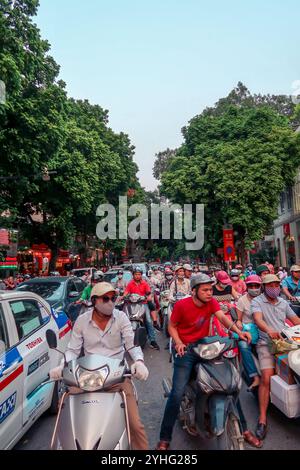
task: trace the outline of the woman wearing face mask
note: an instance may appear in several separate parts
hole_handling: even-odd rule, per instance
[[[129,353],[134,362],[131,367],[132,376],[140,380],[147,380],[149,372],[144,363],[144,357],[140,347],[134,347],[134,335],[130,321],[125,313],[114,308],[116,297],[116,292],[113,286],[107,282],[102,282],[93,287],[91,294],[91,299],[93,307],[77,318],[73,328],[71,338],[66,351],[66,361],[68,362],[79,357],[82,347],[84,348],[84,355],[90,355],[95,354],[122,360],[124,356],[124,346]],[[149,446],[144,427],[140,419],[136,400],[132,384],[130,379],[126,378],[123,383],[115,385],[109,389],[113,392],[120,391],[125,393],[127,403],[129,423],[132,441],[132,446],[134,450],[148,450]],[[50,371],[50,379],[60,379],[64,365],[64,359],[61,365]]]
[[[185,296],[190,294],[190,282],[189,280],[185,278],[184,267],[180,265],[175,268],[175,277],[170,286],[170,298],[169,296],[170,301],[174,303],[176,300],[176,296],[177,294],[181,294]]]
[[[247,292],[246,284],[245,283],[239,276],[239,272],[237,269],[233,269],[230,273],[231,284],[232,286],[238,294],[243,295]]]
[[[256,344],[258,337],[258,330],[253,320],[250,310],[252,300],[261,294],[262,288],[262,279],[257,275],[251,275],[246,280],[247,293],[238,299],[237,308],[237,312],[238,318],[237,327],[242,330],[245,325],[248,330],[249,327],[252,338],[252,344]],[[259,386],[260,378],[254,361],[252,356],[251,345],[241,340],[238,345],[241,353],[243,365],[248,376],[248,377],[252,379],[252,383],[248,390],[250,391]]]
[[[236,301],[239,297],[239,295],[231,284],[231,280],[227,273],[224,271],[218,271],[215,276],[216,276],[216,283],[213,287],[213,296],[218,302],[225,303],[231,303],[233,297]]]

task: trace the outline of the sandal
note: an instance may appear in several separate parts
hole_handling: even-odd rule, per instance
[[[245,431],[243,434],[244,440],[249,444],[254,447],[259,448],[261,448],[263,444],[263,442],[259,439],[250,431]]]
[[[166,441],[159,441],[157,445],[155,450],[167,451],[169,449],[170,443]]]

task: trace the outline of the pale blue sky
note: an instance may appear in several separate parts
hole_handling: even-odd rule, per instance
[[[69,95],[79,99],[87,99],[109,110],[110,125],[114,130],[127,132],[136,148],[135,160],[140,168],[139,175],[142,185],[149,189],[154,189],[158,183],[152,176],[152,169],[155,153],[168,147],[173,148],[182,143],[181,129],[195,115],[229,93],[239,80],[243,81],[252,92],[260,93],[292,94],[292,82],[300,79],[299,40],[300,0],[179,0],[40,0],[39,14],[36,20],[44,38],[48,39],[52,46],[51,53],[62,68],[60,76],[66,82]]]

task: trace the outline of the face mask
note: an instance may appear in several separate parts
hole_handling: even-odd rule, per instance
[[[227,285],[220,283],[219,282],[219,286],[223,289],[224,289],[228,286]]]
[[[178,275],[178,279],[183,280],[185,276],[183,275]]]
[[[174,277],[171,275],[167,275],[166,278],[168,280],[170,280]]]
[[[257,288],[259,289],[248,289],[248,294],[252,297],[256,297],[260,295],[261,293],[261,288]]]
[[[277,299],[275,298],[279,297],[281,291],[280,287],[270,287],[266,286],[265,288],[265,292],[268,297],[272,299]]]
[[[97,304],[95,306],[96,311],[103,314],[107,316],[111,316],[113,312],[114,306],[115,308],[115,303],[111,301],[108,301],[110,302]]]
[[[239,280],[239,277],[235,276],[230,279],[233,279],[231,280],[235,282]]]
[[[123,275],[118,275],[118,278],[121,280],[123,277]]]

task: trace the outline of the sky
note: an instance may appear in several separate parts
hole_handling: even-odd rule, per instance
[[[41,0],[38,15],[35,20],[41,31],[42,37],[51,43],[51,54],[61,67],[60,76],[67,84],[68,95],[78,99],[86,99],[109,110],[109,125],[114,131],[127,133],[136,149],[135,160],[139,167],[138,175],[142,185],[148,190],[154,190],[158,183],[151,174],[156,152],[180,146],[183,140],[181,130],[192,117],[225,96],[241,81],[254,93],[293,94],[293,82],[300,80],[299,39],[300,1],[295,0],[153,0]]]

